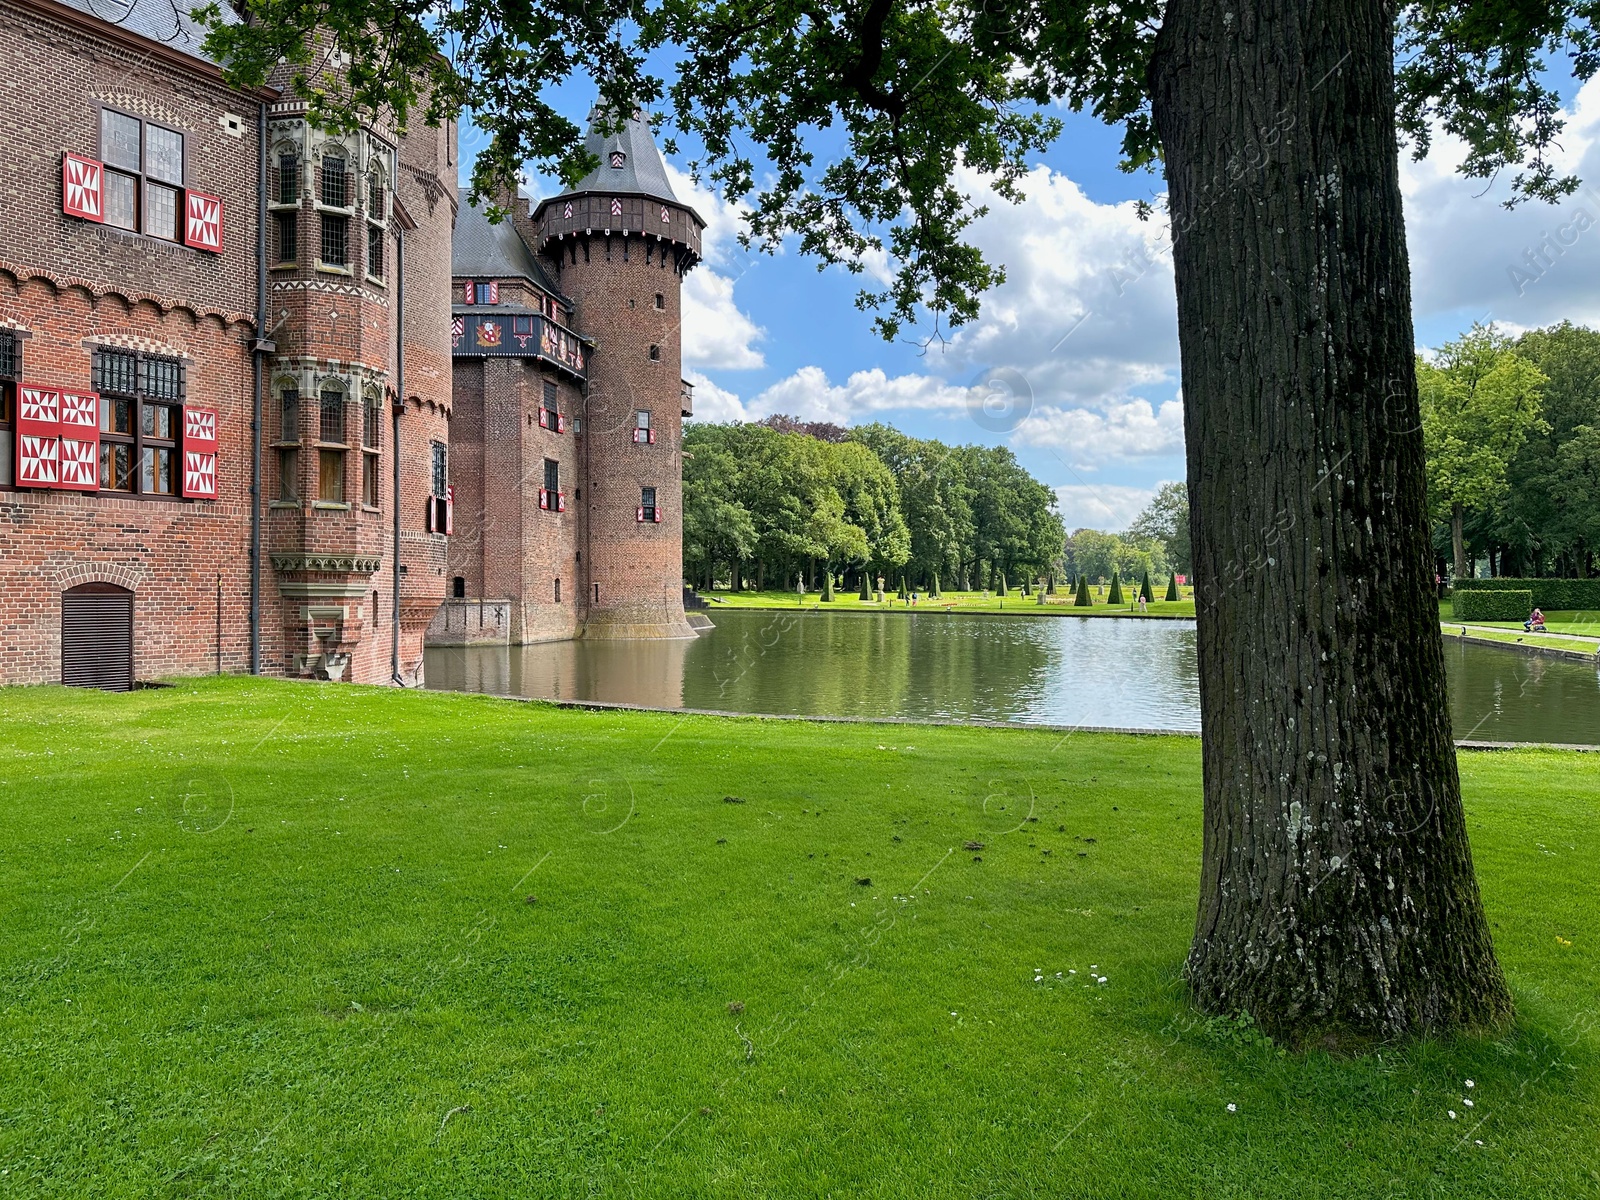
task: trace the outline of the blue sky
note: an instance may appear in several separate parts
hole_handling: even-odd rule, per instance
[[[881,342],[853,301],[866,276],[825,270],[789,249],[775,257],[745,252],[734,243],[738,213],[679,173],[674,182],[708,222],[706,260],[685,281],[684,372],[696,382],[698,419],[759,418],[775,411],[847,424],[880,420],[919,436],[1011,446],[1030,471],[1056,490],[1069,527],[1124,528],[1161,482],[1183,478],[1180,384],[1170,256],[1161,220],[1138,221],[1132,205],[1160,196],[1160,177],[1117,170],[1119,133],[1088,117],[1064,112],[1065,132],[1030,172],[1022,206],[994,198],[991,213],[972,228],[973,241],[1008,271],[1008,282],[985,298],[984,315],[941,346]],[[1427,163],[1403,165],[1419,348],[1438,346],[1480,320],[1494,320],[1513,331],[1567,319],[1600,326],[1600,80],[1575,96],[1560,154],[1563,165],[1586,179],[1585,190],[1562,205],[1503,209],[1506,187],[1461,179],[1454,171],[1461,148],[1442,138]],[[593,94],[570,84],[556,102],[581,123]],[[537,196],[557,190],[551,181],[534,178],[526,190]],[[463,130],[463,168],[473,153],[473,134]],[[982,198],[984,180],[964,180]],[[1524,254],[1543,245],[1543,261]]]

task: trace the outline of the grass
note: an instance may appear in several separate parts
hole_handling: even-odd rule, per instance
[[[1521,1017],[1503,1036],[1414,1044],[1355,1059],[1283,1055],[1246,1025],[1198,1018],[1178,975],[1192,925],[1200,844],[1199,745],[1192,739],[592,713],[474,697],[225,679],[117,696],[49,688],[0,690],[0,786],[10,803],[0,834],[0,1196],[11,1197],[1219,1197],[1576,1197],[1600,1195],[1600,1021],[1594,985],[1600,965],[1600,756],[1538,750],[1462,756],[1474,858]]]
[[[1600,641],[1587,640],[1550,633],[1539,634],[1525,632],[1519,625],[1512,629],[1506,629],[1503,624],[1480,625],[1469,621],[1465,626],[1470,637],[1512,644],[1534,644],[1559,649],[1576,651],[1593,656],[1600,647]],[[1443,632],[1448,636],[1459,634],[1463,626],[1460,622],[1451,622],[1442,624]]]
[[[1600,612],[1592,610],[1553,610],[1545,613],[1547,630],[1552,634],[1565,634],[1591,638],[1600,638]],[[1468,623],[1474,627],[1497,628],[1523,633],[1523,620],[1511,621],[1476,621]],[[1447,623],[1455,619],[1451,602],[1447,600],[1441,602],[1441,620]]]
[[[1158,598],[1148,604],[1148,614],[1140,614],[1131,602],[1137,593],[1137,581],[1131,585],[1124,583],[1124,593],[1130,603],[1109,607],[1105,602],[1106,588],[1097,589],[1094,607],[1075,608],[1072,595],[1063,584],[1041,607],[1037,595],[1025,598],[1016,587],[1003,599],[990,593],[946,591],[936,600],[923,593],[915,608],[898,599],[893,589],[887,590],[882,605],[875,600],[862,601],[855,590],[836,590],[834,601],[823,603],[819,592],[806,592],[803,602],[795,591],[717,591],[700,593],[711,603],[712,610],[723,607],[766,609],[815,608],[820,611],[885,611],[916,612],[944,610],[978,613],[1016,613],[1026,615],[1112,616],[1195,617],[1195,608],[1191,589],[1180,589],[1186,598],[1172,603]],[[1158,595],[1164,594],[1164,588],[1157,589]]]

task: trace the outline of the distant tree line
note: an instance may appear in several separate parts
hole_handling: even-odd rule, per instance
[[[878,423],[853,429],[777,416],[761,423],[691,424],[684,432],[684,577],[703,589],[725,582],[735,588],[794,588],[802,578],[808,590],[818,590],[825,571],[842,587],[874,586],[880,574],[893,589],[903,578],[910,587],[975,589],[997,586],[1002,574],[1014,582],[1059,570],[1065,536],[1053,491],[1032,477],[1005,447],[959,446],[913,438]]]
[[[1418,367],[1431,509],[1441,574],[1471,578],[1484,566],[1490,576],[1593,578],[1600,544],[1600,332],[1566,322],[1511,338],[1492,327],[1477,326]]]

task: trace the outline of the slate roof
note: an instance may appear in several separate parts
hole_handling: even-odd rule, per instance
[[[678,203],[667,176],[664,163],[642,112],[636,111],[619,132],[602,137],[597,127],[604,111],[598,106],[590,112],[586,149],[600,159],[600,165],[567,193],[600,192],[608,194],[635,194]],[[621,168],[611,166],[611,155],[619,150],[624,156]]]
[[[191,16],[193,10],[204,6],[207,0],[58,0],[58,2],[152,41],[163,44],[204,62],[217,63],[200,48],[208,31]],[[240,19],[230,3],[223,2],[218,5],[222,22],[235,25]]]
[[[452,276],[470,279],[525,278],[555,296],[562,297],[561,291],[549,278],[518,233],[509,216],[497,225],[490,222],[484,210],[469,203],[469,189],[461,188],[459,192],[460,204],[452,240]]]

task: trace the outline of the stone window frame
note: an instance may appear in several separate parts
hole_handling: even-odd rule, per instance
[[[317,149],[317,174],[312,193],[315,209],[319,216],[316,267],[317,271],[349,276],[354,272],[350,241],[350,227],[356,215],[362,177],[359,167],[359,156],[355,149],[338,140],[328,140]],[[344,182],[340,204],[330,203],[329,183],[334,173],[340,174]],[[339,244],[339,254],[337,262],[327,254],[336,240]],[[336,160],[343,164],[338,172],[331,171],[329,163]]]
[[[269,131],[269,161],[268,218],[273,230],[274,252],[268,269],[295,269],[300,262],[301,236],[306,233],[306,223],[299,220],[305,202],[309,197],[314,175],[306,149],[303,124],[296,122],[275,124]],[[286,244],[292,253],[284,254]]]
[[[300,419],[302,392],[299,379],[289,376],[279,376],[273,380],[271,390],[276,402],[278,436],[273,445],[278,463],[279,481],[276,498],[271,503],[271,507],[300,507],[302,494],[300,474],[302,423]]]
[[[369,384],[364,393],[362,404],[361,454],[362,472],[362,505],[366,511],[381,511],[381,479],[382,417],[382,398],[376,387]]]
[[[350,445],[347,441],[351,388],[347,381],[338,376],[324,376],[318,381],[316,390],[318,421],[315,438],[315,448],[317,452],[317,486],[312,508],[323,509],[349,510],[349,476],[347,464]],[[328,427],[329,414],[336,409],[339,414],[334,419],[335,428],[330,431]],[[336,434],[338,440],[328,437],[330,432]]]
[[[366,219],[366,257],[364,266],[367,282],[382,285],[385,280],[385,254],[388,220],[393,192],[393,186],[382,159],[388,156],[375,152],[370,157],[365,179],[366,184],[363,202]]]

